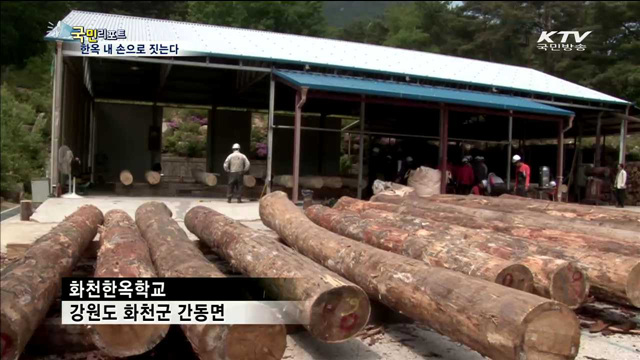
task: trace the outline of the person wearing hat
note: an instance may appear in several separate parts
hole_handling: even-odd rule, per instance
[[[615,189],[616,207],[624,208],[624,204],[626,196],[626,191],[627,173],[625,170],[625,166],[622,162],[618,166],[618,172],[615,179]]]
[[[487,180],[488,173],[488,169],[484,161],[484,157],[482,156],[476,156],[475,161],[473,166],[474,176],[476,184],[480,184],[483,180]]]
[[[514,163],[516,168],[515,177],[515,194],[519,196],[526,197],[529,186],[530,178],[530,167],[522,161],[522,158],[518,155],[514,155],[512,158],[512,162]]]
[[[467,195],[470,193],[471,189],[474,184],[474,174],[473,169],[470,163],[471,157],[466,155],[462,160],[463,165],[460,169],[458,173],[458,193],[463,195]]]
[[[488,184],[487,180],[482,180],[479,182],[472,188],[471,193],[471,194],[480,196],[484,196],[487,188]]]
[[[242,194],[243,178],[244,173],[248,171],[250,166],[250,163],[246,156],[240,152],[240,145],[236,143],[232,147],[232,152],[226,159],[223,166],[224,170],[229,174],[227,195],[228,203],[231,203],[233,195],[238,199],[238,203],[242,203],[241,196]]]

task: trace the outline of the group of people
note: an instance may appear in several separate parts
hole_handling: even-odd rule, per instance
[[[462,166],[457,167],[449,163],[447,167],[449,181],[456,187],[456,193],[466,195],[472,193],[478,195],[484,195],[488,188],[488,184],[489,174],[487,165],[485,164],[483,156],[476,156],[472,165],[471,161],[474,160],[472,156],[466,156],[462,158]]]
[[[498,195],[508,191],[502,178],[493,173],[489,173],[485,160],[483,156],[466,156],[462,158],[462,166],[457,167],[449,163],[447,168],[449,180],[454,186],[457,194],[467,195],[471,194],[478,195]],[[515,167],[515,195],[526,197],[529,186],[531,173],[530,168],[522,159],[520,155],[514,155],[512,161]]]

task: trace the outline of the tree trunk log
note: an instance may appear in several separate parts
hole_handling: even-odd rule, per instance
[[[29,221],[33,213],[32,201],[30,200],[21,200],[20,203],[20,220],[23,221]]]
[[[334,189],[338,189],[342,188],[343,184],[342,178],[337,176],[329,177],[325,177],[323,176],[322,178],[324,186],[330,188]]]
[[[130,171],[125,169],[126,170],[122,170],[119,176],[120,181],[123,185],[128,186],[132,184],[133,182],[133,177]]]
[[[36,355],[45,355],[71,353],[77,353],[98,350],[91,337],[89,329],[84,325],[62,325],[62,321],[61,317],[52,317],[46,318],[36,330],[26,346],[25,353]]]
[[[371,198],[371,202],[380,202],[418,207],[429,210],[434,209],[486,221],[497,221],[510,225],[531,228],[542,228],[565,232],[576,233],[598,238],[602,241],[612,241],[636,248],[638,247],[638,231],[614,229],[599,226],[588,221],[577,219],[569,219],[538,213],[524,211],[508,212],[487,209],[481,205],[465,206],[449,204],[441,202],[437,203],[430,198],[402,198],[395,196],[377,195]],[[467,198],[479,198],[470,196]]]
[[[458,216],[451,215],[452,221],[446,221],[435,212],[383,203],[367,202],[347,197],[343,197],[335,204],[334,209],[359,213],[363,218],[376,220],[379,225],[384,224],[419,234],[426,233],[426,237],[433,237],[433,234],[451,234],[456,240],[459,247],[487,253],[509,261],[520,263],[528,267],[534,275],[534,293],[563,303],[572,308],[577,308],[586,301],[589,287],[586,274],[577,264],[544,256],[531,255],[528,251],[524,253],[516,253],[511,246],[511,239],[506,235],[485,230],[481,223],[474,227],[461,227],[465,221]]]
[[[110,277],[149,278],[156,277],[156,272],[153,265],[146,242],[142,237],[133,219],[122,210],[110,210],[105,215],[105,224],[101,234],[101,246],[97,257],[95,277]],[[141,354],[155,347],[166,335],[169,329],[169,324],[155,324],[153,325],[97,325],[91,327],[91,333],[95,344],[108,355],[118,357],[127,357]]]
[[[319,205],[315,205],[305,210],[307,217],[319,226],[336,233],[381,249],[423,261],[432,266],[441,267],[459,272],[527,292],[533,292],[533,275],[527,267],[469,248],[464,241],[464,228],[436,229],[432,231],[424,231],[421,236],[394,227],[389,222],[381,224],[374,219],[364,219],[353,213],[340,211]]]
[[[324,183],[322,177],[318,176],[301,176],[299,179],[299,183],[302,188],[315,189],[319,189],[323,187]],[[288,188],[293,188],[293,176],[289,175],[280,175],[273,178],[273,182],[274,184]]]
[[[202,206],[198,206],[191,209],[185,217],[185,223],[188,229],[211,247],[242,273],[251,277],[283,278],[282,282],[273,285],[269,292],[279,298],[298,298],[302,300],[301,307],[294,311],[294,316],[304,323],[311,334],[319,340],[330,343],[343,342],[356,335],[367,323],[370,312],[370,306],[366,293],[360,288],[303,256],[274,239],[265,238],[263,233],[249,228],[211,209]]]
[[[163,277],[226,277],[223,273],[205,258],[202,253],[188,237],[175,220],[171,219],[172,213],[164,203],[156,202],[147,202],[139,207],[136,211],[136,223],[148,245],[153,262],[159,275]],[[284,325],[181,325],[182,329],[200,359],[257,360],[268,359],[266,360],[282,359],[286,346],[286,331]]]
[[[435,330],[493,359],[574,359],[578,351],[580,336],[579,322],[571,310],[563,304],[445,269],[428,266],[423,262],[375,248],[333,233],[314,224],[288,199],[286,194],[278,190],[260,199],[260,216],[265,224],[277,232],[286,243],[308,257],[361,286],[370,297],[378,299],[387,306],[429,326]]]
[[[149,185],[156,185],[160,183],[161,179],[161,175],[159,172],[153,171],[147,171],[145,174],[145,178]]]
[[[434,202],[465,206],[468,207],[488,209],[509,213],[515,213],[533,217],[543,214],[566,221],[580,220],[584,223],[607,229],[615,229],[636,232],[640,232],[640,214],[628,211],[622,211],[593,206],[580,205],[522,198],[518,201],[508,197],[476,197],[452,195],[435,195],[428,199]]]
[[[46,234],[37,240],[26,252],[24,257],[3,269],[0,305],[0,320],[1,359],[17,359],[34,331],[45,317],[48,310],[60,290],[62,277],[69,276],[84,250],[97,233],[98,227],[103,221],[103,216],[99,209],[90,205],[81,207]]]
[[[216,185],[217,183],[217,178],[214,174],[205,172],[205,171],[200,170],[196,169],[192,169],[191,171],[192,173],[192,177],[199,183],[212,187]]]
[[[244,175],[243,178],[243,182],[244,186],[248,188],[252,188],[255,187],[256,183],[256,180],[254,176],[250,175]]]
[[[586,272],[592,293],[601,299],[635,305],[640,304],[640,260],[635,257],[595,251],[589,248],[581,248],[571,244],[573,238],[581,238],[579,236],[564,238],[562,232],[555,232],[555,237],[549,236],[550,231],[540,228],[523,226],[519,217],[514,221],[511,216],[498,212],[501,216],[496,219],[487,220],[473,217],[477,214],[484,213],[485,210],[430,202],[429,199],[405,199],[402,203],[404,208],[414,210],[405,210],[411,215],[438,221],[448,218],[446,221],[473,228],[486,228],[499,231],[508,235],[508,239],[501,242],[501,246],[513,248],[516,252],[516,256],[539,255],[575,262]],[[376,200],[395,201],[392,197],[376,197]],[[496,244],[497,238],[493,237],[491,242]],[[440,213],[447,213],[446,217]],[[500,220],[507,222],[501,224]]]

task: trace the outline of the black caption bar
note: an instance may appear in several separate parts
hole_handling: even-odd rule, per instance
[[[228,277],[226,278],[62,278],[62,301],[251,301],[268,301],[272,300],[285,301],[298,301],[303,299],[293,298],[285,291],[279,290],[290,288],[289,282],[301,279]]]

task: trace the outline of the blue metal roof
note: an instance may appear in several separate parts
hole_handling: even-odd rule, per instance
[[[564,116],[571,116],[575,114],[570,111],[516,97],[478,92],[401,83],[352,77],[292,71],[274,71],[275,75],[299,87],[307,87],[314,90],[383,96],[388,97],[463,105],[496,109]]]

